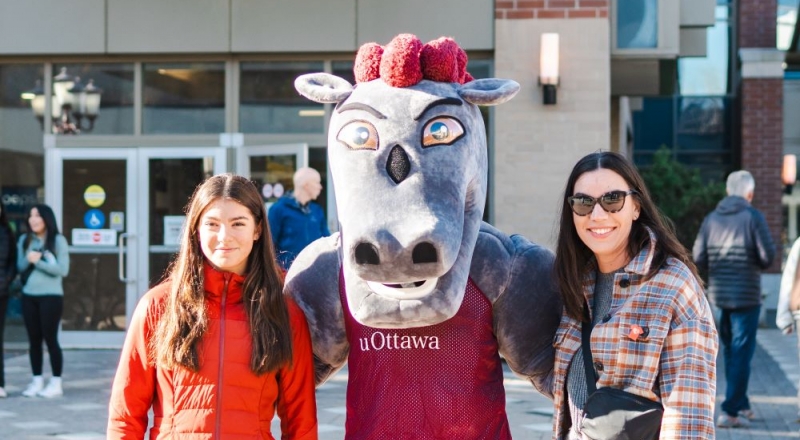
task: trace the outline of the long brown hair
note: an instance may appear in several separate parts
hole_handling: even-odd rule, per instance
[[[576,181],[585,173],[601,169],[607,169],[616,173],[624,179],[631,189],[637,192],[630,197],[636,197],[640,207],[640,214],[637,220],[633,222],[627,246],[628,255],[633,258],[648,244],[650,237],[647,228],[654,232],[656,239],[655,255],[645,279],[650,279],[665,265],[669,257],[674,257],[686,265],[701,285],[702,283],[694,263],[688,251],[676,238],[672,222],[662,214],[653,201],[640,174],[630,161],[618,153],[603,151],[589,154],[578,161],[568,178],[562,201],[560,227],[556,250],[556,256],[554,265],[556,281],[564,302],[566,315],[581,322],[584,318],[583,310],[584,306],[583,282],[594,256],[592,251],[582,241],[577,233],[572,212],[567,200],[573,194]]]
[[[208,322],[204,290],[204,255],[197,238],[200,218],[210,204],[219,199],[233,200],[251,210],[257,228],[261,231],[248,258],[245,279],[243,286],[243,302],[250,329],[252,347],[250,369],[257,374],[271,372],[292,361],[291,332],[287,307],[282,291],[283,283],[282,274],[276,262],[266,212],[260,195],[254,184],[243,177],[230,174],[222,174],[211,177],[198,186],[186,208],[187,216],[180,242],[180,251],[172,263],[169,271],[170,289],[163,313],[149,343],[156,363],[165,368],[172,369],[179,366],[195,371],[199,370],[201,361],[198,354],[198,345],[207,330]]]

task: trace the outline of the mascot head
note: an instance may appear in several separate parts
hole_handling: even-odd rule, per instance
[[[477,105],[496,105],[511,99],[519,89],[517,82],[500,79],[474,79],[466,72],[467,56],[453,39],[442,38],[423,44],[416,36],[404,34],[396,37],[385,47],[370,42],[359,49],[354,69],[357,83],[354,87],[342,78],[323,73],[304,75],[296,79],[295,86],[302,95],[316,102],[336,104],[329,125],[328,155],[334,186],[340,226],[340,256],[348,305],[354,318],[365,325],[381,328],[407,328],[437,324],[455,315],[462,302],[485,203],[487,187],[487,149],[484,122]]]

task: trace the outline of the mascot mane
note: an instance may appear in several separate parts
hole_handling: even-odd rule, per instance
[[[450,37],[441,37],[424,44],[413,34],[399,34],[385,47],[373,42],[362,45],[357,54],[354,66],[355,79],[358,84],[381,78],[389,86],[402,88],[413,86],[424,79],[432,81],[463,84],[473,81],[473,77],[466,71],[467,59],[466,52]]]

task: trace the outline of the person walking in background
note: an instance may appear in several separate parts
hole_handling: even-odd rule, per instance
[[[727,195],[704,220],[693,247],[694,259],[700,269],[708,274],[708,296],[713,305],[718,309],[718,322],[725,366],[726,385],[725,398],[721,406],[723,412],[716,423],[721,427],[747,427],[754,416],[747,393],[752,359],[754,353],[762,299],[761,292],[760,271],[770,266],[775,256],[775,247],[763,215],[751,206],[755,187],[753,176],[748,171],[740,170],[728,175],[726,186]]]
[[[716,378],[717,334],[710,305],[704,296],[700,278],[688,252],[679,242],[653,202],[641,176],[626,158],[614,152],[596,152],[583,157],[574,167],[567,181],[562,208],[554,271],[564,304],[564,313],[555,339],[556,355],[554,370],[554,439],[582,439],[582,412],[588,396],[587,372],[596,379],[596,386],[617,388],[660,403],[665,407],[659,433],[662,439],[713,439]],[[582,325],[590,325],[590,348],[582,345]],[[583,358],[590,352],[595,370],[586,369]]]
[[[776,321],[776,325],[784,334],[788,335],[794,333],[797,335],[797,344],[800,349],[800,269],[800,237],[794,241],[786,261],[781,278],[779,297],[777,308]],[[798,411],[797,420],[800,421],[800,381],[798,384]]]
[[[319,172],[312,168],[305,167],[297,170],[293,176],[294,191],[282,197],[270,208],[268,217],[272,237],[279,263],[284,270],[288,270],[291,264],[300,252],[310,243],[322,237],[326,237],[330,235],[325,216],[321,206],[314,202],[322,190],[321,179]]]
[[[282,439],[317,440],[317,429],[313,363],[310,335],[303,313],[293,301],[282,294],[282,273],[276,263],[262,199],[254,184],[241,176],[225,174],[211,177],[198,187],[188,204],[186,226],[182,233],[180,251],[171,266],[168,280],[147,292],[137,306],[130,323],[113,384],[109,408],[108,439],[144,439],[148,428],[148,411],[153,410],[154,419],[149,438],[171,438],[189,433],[214,439],[237,438],[273,438],[270,433],[271,421],[276,411],[280,419]]]
[[[5,388],[4,359],[4,344],[3,346],[5,321],[9,299],[9,292],[10,284],[16,275],[16,242],[14,233],[9,223],[6,212],[5,206],[0,201],[0,398],[8,397]]]
[[[33,377],[31,382],[21,394],[26,397],[56,397],[63,395],[62,384],[63,354],[58,339],[58,333],[63,311],[63,292],[62,280],[69,274],[70,262],[67,239],[59,231],[53,211],[48,205],[38,204],[29,210],[27,220],[28,232],[19,238],[17,249],[17,269],[20,273],[22,282],[22,313],[29,342],[29,354]],[[51,380],[45,387],[43,376],[43,340],[47,346],[52,372]]]

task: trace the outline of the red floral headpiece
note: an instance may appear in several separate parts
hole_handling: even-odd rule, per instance
[[[354,67],[355,78],[357,83],[367,82],[379,78],[392,87],[407,87],[415,85],[424,79],[440,82],[451,82],[463,84],[475,79],[466,71],[467,57],[466,53],[452,38],[442,37],[424,44],[413,34],[399,34],[385,48],[375,43],[367,43],[361,46],[357,54]]]

